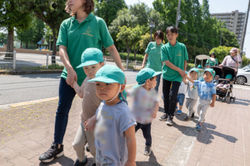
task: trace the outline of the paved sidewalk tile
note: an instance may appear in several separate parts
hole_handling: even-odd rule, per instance
[[[140,130],[136,133],[137,147],[137,165],[140,166],[196,166],[224,166],[228,165],[237,166],[246,166],[250,165],[250,129],[249,125],[250,113],[250,89],[235,88],[236,103],[227,104],[217,101],[215,108],[209,108],[206,117],[206,122],[200,133],[195,130],[195,124],[197,121],[197,114],[194,121],[183,121],[184,114],[174,117],[174,126],[168,127],[164,122],[157,120],[162,114],[162,107],[156,118],[152,124],[152,135],[153,143],[152,148],[153,152],[149,157],[143,155],[145,141]],[[51,143],[53,138],[55,114],[58,100],[52,100],[50,101],[12,108],[0,110],[0,166],[41,166],[46,165],[39,162],[38,158],[40,154],[47,150]],[[71,111],[70,111],[68,124],[66,134],[64,139],[65,155],[58,159],[47,165],[58,166],[56,165],[72,166],[76,156],[71,144],[80,121],[81,102],[79,98],[75,98]],[[87,153],[87,156],[91,158],[91,154]],[[186,113],[187,111],[184,107],[183,111]],[[164,107],[161,101],[160,106]]]

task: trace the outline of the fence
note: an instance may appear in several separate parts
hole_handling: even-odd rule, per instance
[[[44,68],[48,68],[48,67],[51,63],[51,61],[52,55],[47,54],[43,54],[25,53],[16,53],[16,51],[12,52],[0,52],[0,69],[3,70],[11,70],[15,71],[22,70],[29,70],[29,69],[43,66]],[[62,64],[59,57],[57,56],[56,55],[56,60],[57,64],[62,65]],[[4,56],[7,54],[11,54],[13,55],[13,59],[12,57],[8,57]]]

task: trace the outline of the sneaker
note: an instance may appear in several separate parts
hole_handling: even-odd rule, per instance
[[[168,116],[165,112],[159,119],[161,121],[166,121]]]
[[[194,118],[194,113],[192,113],[191,118]]]
[[[168,116],[166,123],[168,126],[172,126],[173,124],[173,118],[169,117]]]
[[[151,153],[151,147],[149,146],[145,146],[144,155],[149,156]]]
[[[184,121],[189,121],[190,119],[190,117],[189,116],[185,116]]]
[[[201,130],[201,125],[202,124],[198,123],[196,125],[196,130],[199,131]]]
[[[176,114],[181,115],[182,113],[182,111],[181,110],[177,110],[176,113]]]
[[[93,163],[92,166],[96,166],[96,163]]]
[[[59,146],[61,147],[59,148],[58,144],[52,144],[50,148],[44,153],[40,155],[39,160],[42,162],[46,163],[50,162],[56,158],[63,156],[64,152],[63,154],[63,145]]]
[[[86,165],[88,160],[87,159],[86,157],[81,163],[78,159],[77,159],[74,164],[74,166],[85,166]]]

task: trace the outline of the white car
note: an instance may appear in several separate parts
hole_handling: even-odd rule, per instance
[[[248,65],[242,68],[238,69],[238,72],[236,78],[236,83],[243,85],[245,84],[249,84],[250,82],[250,65]]]

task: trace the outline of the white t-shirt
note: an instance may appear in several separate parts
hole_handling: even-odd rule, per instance
[[[187,91],[187,84],[186,84],[182,81],[180,86],[179,89],[178,94],[184,94],[185,95]]]
[[[145,124],[151,123],[153,119],[152,116],[154,109],[156,105],[159,101],[157,93],[155,90],[156,89],[150,89],[152,90],[148,91],[144,88],[142,86],[138,86],[138,85],[128,90],[128,94],[133,97],[133,106],[131,110],[133,115],[138,123]]]

